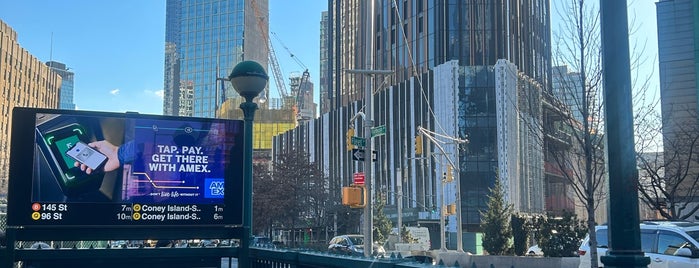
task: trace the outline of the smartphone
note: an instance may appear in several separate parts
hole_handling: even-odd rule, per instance
[[[104,166],[108,159],[106,156],[95,149],[89,146],[83,142],[79,141],[74,144],[65,154],[70,157],[76,161],[81,163],[85,165],[93,170],[98,170]]]

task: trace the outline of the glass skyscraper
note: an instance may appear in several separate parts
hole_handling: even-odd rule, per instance
[[[164,115],[215,117],[216,111],[226,99],[239,97],[229,82],[224,81],[237,63],[244,60],[254,60],[267,67],[268,0],[245,1],[241,0],[168,0],[166,8],[166,30],[164,86]]]
[[[65,64],[58,62],[54,61],[50,61],[45,64],[53,71],[60,75],[62,79],[59,96],[59,108],[62,109],[75,110],[74,97],[74,73],[70,71]]]

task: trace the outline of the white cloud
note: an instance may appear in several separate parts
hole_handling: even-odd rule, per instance
[[[162,100],[164,96],[164,90],[160,89],[162,90],[155,90],[157,91],[149,90],[144,90],[144,92],[145,94],[150,96],[153,95],[157,97],[158,99]]]
[[[120,91],[118,88],[116,89],[114,89],[110,91],[110,94],[114,95],[118,95]]]

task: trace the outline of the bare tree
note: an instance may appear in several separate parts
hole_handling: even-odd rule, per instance
[[[658,212],[662,217],[672,220],[687,220],[699,210],[697,205],[699,193],[699,129],[695,123],[689,124],[682,124],[668,118],[662,119],[660,114],[656,112],[653,117],[642,121],[637,127],[637,131],[642,131],[642,135],[638,135],[637,142],[637,161],[639,168],[640,176],[638,188],[641,201],[651,209]],[[668,124],[673,124],[672,133],[666,132],[661,141],[657,138],[662,132],[662,127]],[[690,118],[696,118],[696,113],[688,112],[692,109],[685,109],[687,114],[695,114]],[[664,148],[664,152],[659,150]]]
[[[272,176],[271,169],[269,163],[256,163],[253,167],[254,182],[253,187],[253,232],[259,234],[269,232],[276,220],[282,218],[283,213],[287,210],[289,206],[293,204],[283,202],[279,194],[283,192],[284,185],[276,180]]]
[[[577,71],[575,74],[565,73],[563,68],[554,68],[553,75],[560,79],[554,79],[553,92],[554,97],[562,101],[569,110],[563,109],[557,122],[548,122],[549,126],[556,126],[558,130],[570,135],[570,147],[562,149],[548,147],[549,161],[555,164],[561,175],[565,179],[587,214],[586,223],[589,230],[590,248],[595,249],[597,245],[596,226],[596,211],[605,196],[606,171],[604,163],[605,155],[604,149],[603,118],[601,52],[599,9],[595,6],[582,0],[572,0],[566,4],[562,3],[556,9],[563,22],[554,31],[554,66],[568,66]],[[597,250],[590,250],[592,267],[598,267]]]
[[[555,163],[560,175],[565,178],[587,215],[586,222],[590,238],[590,248],[594,249],[598,246],[595,228],[597,221],[597,211],[607,200],[607,172],[605,164],[604,108],[603,91],[599,8],[596,1],[572,0],[566,2],[556,2],[561,5],[556,7],[557,12],[562,21],[554,32],[553,66],[568,66],[577,73],[568,73],[566,68],[553,68],[554,83],[552,91],[553,98],[562,101],[563,106],[569,108],[560,110],[554,120],[548,120],[547,126],[568,134],[571,140],[570,147],[562,149],[548,147],[549,161]],[[645,48],[644,43],[634,40],[631,52],[633,84],[634,118],[636,122],[644,120],[658,103],[653,94],[648,94],[650,76],[638,73],[639,67],[648,62],[643,56]],[[591,250],[591,267],[598,267],[597,250]],[[631,22],[631,35],[638,29],[634,21]]]
[[[255,222],[256,231],[264,231],[258,228],[271,228],[272,224],[277,223],[288,229],[321,227],[327,226],[330,220],[326,212],[327,208],[328,190],[327,181],[322,172],[314,163],[310,162],[307,154],[302,152],[294,151],[275,156],[271,166],[271,170],[265,170],[265,166],[256,166],[255,173],[254,195],[253,195]]]

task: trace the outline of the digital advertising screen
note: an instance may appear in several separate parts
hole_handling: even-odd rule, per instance
[[[242,223],[242,201],[243,121],[230,120],[113,113],[23,108],[15,108],[13,112],[8,200],[8,225],[16,226],[91,225],[177,225],[238,225]]]

